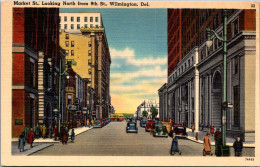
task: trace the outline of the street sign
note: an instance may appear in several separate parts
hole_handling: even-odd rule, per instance
[[[76,111],[77,110],[77,106],[73,105],[68,105],[68,110],[71,110]]]

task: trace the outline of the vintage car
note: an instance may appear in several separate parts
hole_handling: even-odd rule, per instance
[[[145,127],[146,125],[147,120],[146,119],[142,119],[141,121],[140,119],[140,127]]]
[[[104,126],[107,125],[106,121],[107,120],[103,119],[102,120]]]
[[[184,137],[184,138],[188,136],[186,131],[186,127],[182,125],[177,124],[173,126],[173,130],[171,130],[170,134],[169,132],[169,136],[173,137],[172,136],[172,134],[175,133],[177,137]]]
[[[93,127],[96,128],[102,128],[103,124],[104,123],[100,120],[96,120],[94,123]]]
[[[168,132],[169,134],[172,129],[172,125],[171,122],[162,122],[162,124],[166,126]]]
[[[148,132],[154,129],[155,127],[155,122],[152,120],[148,120],[146,124],[145,131]]]
[[[168,132],[166,126],[162,124],[157,124],[153,130],[153,136],[155,137],[159,136],[158,137],[160,136],[161,137],[168,137]]]
[[[127,125],[126,129],[126,133],[130,133],[128,132],[133,133],[138,133],[138,131],[137,124],[134,122],[128,122]]]

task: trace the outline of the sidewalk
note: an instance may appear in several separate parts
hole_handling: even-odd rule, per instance
[[[206,133],[207,132],[202,131],[198,132],[198,139],[197,141],[195,137],[196,133],[197,132],[191,132],[193,131],[189,128],[186,128],[187,133],[188,135],[187,139],[191,140],[198,143],[203,144],[203,140]],[[233,144],[235,140],[235,139],[227,137],[226,138],[226,145],[231,146],[233,146]],[[243,142],[243,147],[255,147],[255,142]],[[211,144],[214,145],[215,145],[214,135],[212,135],[214,136],[210,135],[211,140]]]
[[[58,143],[61,141],[56,141],[53,139],[48,138],[44,139],[43,138],[35,139],[33,144],[33,148],[30,148],[30,146],[27,142],[25,145],[24,152],[20,152],[18,148],[18,138],[12,138],[12,154],[15,155],[25,155],[27,156],[53,145],[54,143]],[[82,133],[92,129],[94,127],[80,127],[78,128],[74,128],[75,136],[76,136]],[[71,128],[69,131],[69,138],[70,140],[71,132]]]

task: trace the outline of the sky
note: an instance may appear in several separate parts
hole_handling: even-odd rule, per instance
[[[157,103],[159,103],[158,99],[158,89],[167,81],[167,9],[93,9],[83,8],[71,9],[60,9],[60,12],[100,12],[101,14],[106,34],[110,52],[111,60],[112,62],[110,68],[110,86],[111,102],[117,113],[135,113],[139,105],[146,99],[156,99]]]

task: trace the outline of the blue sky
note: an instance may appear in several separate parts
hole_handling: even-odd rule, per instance
[[[91,9],[85,8],[71,9],[60,9],[60,12],[101,12],[102,18],[105,29],[110,50],[110,54],[112,60],[110,78],[110,85],[112,104],[118,113],[134,113],[138,105],[145,99],[158,99],[158,89],[166,82],[167,74],[167,9]]]

